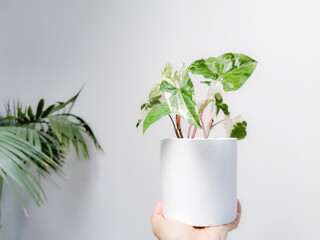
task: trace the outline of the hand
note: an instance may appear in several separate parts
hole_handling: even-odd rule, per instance
[[[197,227],[193,227],[187,224],[170,219],[165,219],[163,215],[162,204],[161,202],[158,202],[152,214],[151,219],[152,227],[154,235],[160,240],[225,240],[227,236],[228,232],[238,227],[241,215],[241,205],[238,199],[237,208],[237,216],[236,220],[231,223],[219,226],[211,227],[205,227],[201,228]]]

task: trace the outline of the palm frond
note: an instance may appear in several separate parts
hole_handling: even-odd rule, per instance
[[[68,113],[69,114],[62,114],[60,115],[65,116],[73,118],[73,122],[75,119],[81,127],[81,131],[84,133],[94,142],[95,146],[98,150],[102,150],[102,148],[97,139],[95,135],[87,122],[86,122],[80,117],[76,115]]]
[[[37,205],[40,205],[45,197],[44,191],[34,172],[39,172],[43,176],[48,177],[48,170],[45,171],[41,165],[49,169],[54,167],[56,171],[61,172],[60,167],[47,155],[43,152],[35,139],[36,131],[19,127],[11,128],[13,127],[0,127],[0,175],[7,184],[11,186],[9,179],[9,177],[15,181],[19,185],[30,195]],[[25,134],[27,130],[29,133]],[[31,138],[30,135],[34,135]]]
[[[78,93],[67,101],[65,102],[58,102],[58,104],[52,109],[51,113],[57,112],[63,109],[64,111],[64,113],[70,113],[75,103],[75,101],[76,101],[84,86],[78,91]],[[66,110],[66,108],[69,104],[70,106],[68,110]]]
[[[54,183],[50,177],[50,173],[54,173],[64,178],[62,167],[65,161],[66,154],[72,144],[78,156],[82,153],[85,158],[90,158],[86,141],[84,135],[88,136],[93,142],[97,149],[102,150],[100,145],[88,123],[78,116],[70,113],[70,112],[82,89],[77,94],[65,102],[58,102],[47,107],[46,108],[44,99],[40,100],[34,109],[30,106],[25,107],[18,101],[9,101],[5,106],[5,114],[0,114],[0,177],[9,187],[16,196],[17,194],[14,187],[11,183],[10,179],[17,183],[30,195],[37,205],[41,204],[45,198],[45,194],[37,177],[38,175]],[[20,202],[19,198],[16,199]]]
[[[87,145],[83,136],[83,131],[84,133],[85,129],[81,123],[74,122],[69,119],[67,115],[57,115],[49,117],[49,118],[52,128],[61,144],[63,144],[68,150],[71,142],[78,156],[79,156],[80,150],[85,158],[89,158],[89,154],[88,150]]]

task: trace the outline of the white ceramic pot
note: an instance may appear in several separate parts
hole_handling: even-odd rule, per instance
[[[161,139],[161,173],[162,193],[163,211],[165,217],[176,220],[195,226],[213,226],[225,224],[235,220],[237,213],[237,139],[233,138],[213,138],[209,139]]]

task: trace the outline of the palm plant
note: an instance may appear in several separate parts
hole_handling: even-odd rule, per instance
[[[16,190],[17,185],[27,192],[37,205],[40,206],[46,198],[45,192],[40,183],[40,178],[51,180],[50,174],[55,173],[64,178],[62,170],[66,155],[71,145],[74,149],[78,156],[81,152],[85,158],[90,158],[85,136],[90,138],[98,150],[102,149],[89,125],[80,117],[71,113],[72,108],[81,90],[73,97],[65,102],[58,102],[45,108],[44,98],[40,100],[35,110],[30,106],[24,108],[20,102],[8,103],[5,107],[6,110],[4,114],[0,114],[0,201],[3,184],[7,184],[12,193],[16,196],[17,201],[23,206]]]

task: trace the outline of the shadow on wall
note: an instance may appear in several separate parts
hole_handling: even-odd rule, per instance
[[[3,191],[1,203],[1,221],[2,227],[0,230],[0,239],[3,240],[15,240],[19,239],[20,231],[23,224],[23,222],[26,218],[25,214],[23,210],[16,200],[13,194],[9,190],[7,185],[5,184],[3,187]],[[19,188],[18,193],[24,201],[28,196],[20,189]]]

